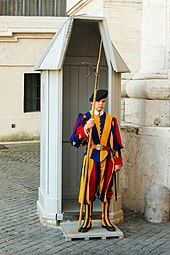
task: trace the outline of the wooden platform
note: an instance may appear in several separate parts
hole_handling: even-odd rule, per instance
[[[124,236],[122,231],[115,225],[116,231],[108,231],[105,229],[101,227],[101,221],[95,220],[93,220],[92,228],[86,233],[84,233],[78,232],[78,222],[65,222],[60,224],[60,227],[67,241],[80,240],[80,239],[85,240],[98,239],[117,238],[123,238]]]

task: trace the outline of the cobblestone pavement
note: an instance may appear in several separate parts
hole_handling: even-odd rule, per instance
[[[135,254],[142,255],[146,254],[155,255],[161,254],[166,255],[170,255],[170,223],[162,224],[154,224],[146,222],[142,215],[129,212],[125,212],[125,221],[118,226],[125,234],[125,239],[110,239],[102,240],[100,239],[87,241],[83,240],[78,240],[69,242],[65,240],[60,228],[54,228],[42,225],[37,217],[36,206],[39,182],[39,143],[29,143],[27,144],[20,144],[6,145],[7,148],[0,147],[0,181],[1,179],[0,191],[0,255],[51,255],[56,254],[63,255],[68,254],[72,255],[81,254],[112,254],[116,255],[121,254],[126,255]]]

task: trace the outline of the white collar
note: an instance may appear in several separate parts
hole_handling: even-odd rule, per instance
[[[104,110],[103,110],[100,112],[95,109],[94,112],[95,115],[97,116],[98,115],[102,116],[104,114]]]

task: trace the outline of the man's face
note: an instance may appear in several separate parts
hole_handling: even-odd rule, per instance
[[[106,103],[106,99],[101,99],[100,101],[96,101],[95,104],[95,109],[100,112],[105,108]]]

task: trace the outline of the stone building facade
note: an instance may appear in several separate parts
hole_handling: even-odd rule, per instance
[[[63,17],[58,18],[54,17],[29,17],[7,16],[0,16],[0,75],[1,79],[0,86],[1,89],[0,98],[1,105],[0,110],[0,118],[1,122],[0,131],[0,137],[1,141],[14,140],[24,139],[23,140],[33,139],[39,136],[40,124],[40,109],[39,104],[40,90],[37,94],[40,78],[39,80],[40,73],[34,71],[34,67],[40,56],[51,40],[56,32],[67,18]],[[35,106],[29,104],[29,98],[35,98]],[[38,86],[33,88],[28,88],[26,95],[26,86],[30,84]]]

